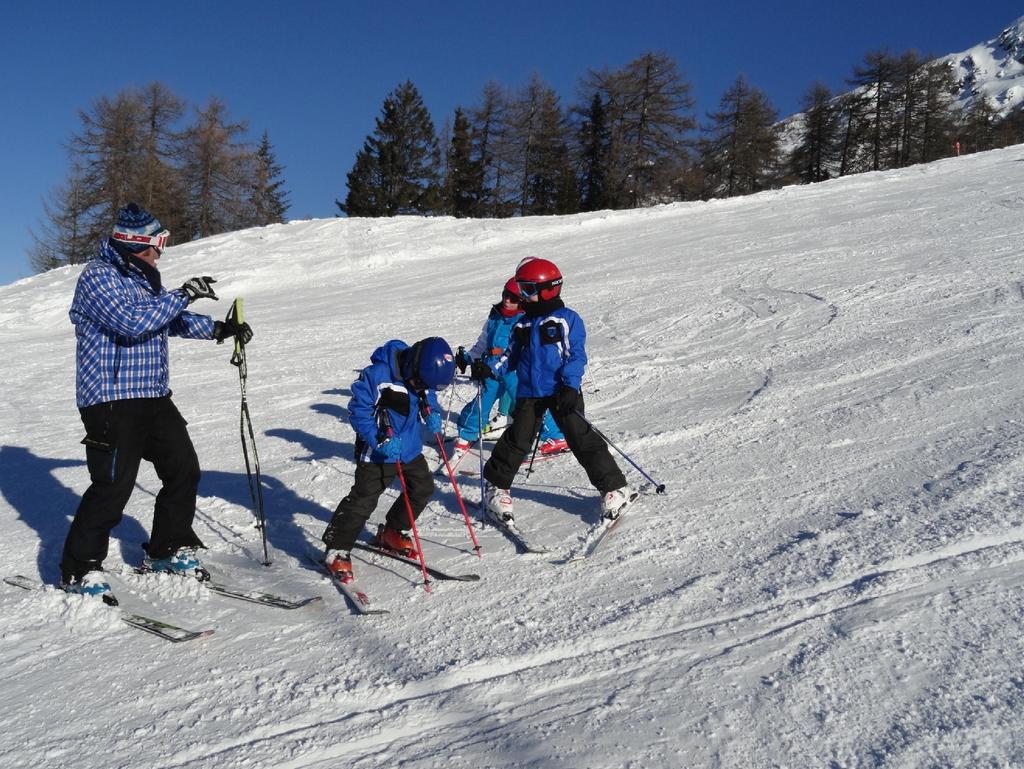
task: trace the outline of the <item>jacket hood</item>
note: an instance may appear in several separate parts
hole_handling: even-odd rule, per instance
[[[400,340],[390,340],[375,349],[371,356],[371,362],[375,364],[383,364],[388,365],[391,377],[395,381],[401,381],[401,376],[400,369],[397,358],[398,353],[408,348],[407,344]]]

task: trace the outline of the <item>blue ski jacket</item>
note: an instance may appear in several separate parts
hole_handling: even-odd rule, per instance
[[[115,400],[162,397],[170,394],[168,346],[168,335],[199,339],[213,339],[213,318],[187,312],[188,298],[180,289],[169,291],[162,287],[156,292],[138,267],[127,265],[106,239],[100,247],[98,256],[88,263],[79,277],[69,315],[76,332],[76,400],[79,408]]]
[[[435,391],[431,388],[419,394],[407,385],[401,376],[397,356],[400,351],[407,349],[408,345],[401,340],[391,340],[376,349],[371,356],[371,365],[363,369],[351,388],[352,394],[348,407],[349,420],[357,435],[357,460],[383,464],[391,462],[376,448],[387,439],[387,424],[391,425],[393,432],[402,440],[401,462],[409,463],[422,453],[422,395],[433,412],[441,413]]]
[[[583,322],[579,315],[557,299],[550,301],[541,313],[527,313],[518,319],[512,330],[512,341],[506,353],[490,364],[497,378],[504,370],[514,368],[518,378],[517,398],[539,398],[553,395],[562,384],[579,391],[587,361],[585,349],[586,334]]]
[[[475,359],[491,360],[498,357],[504,353],[510,345],[511,333],[517,322],[522,316],[522,312],[509,316],[503,315],[500,310],[502,304],[498,303],[492,307],[479,337],[469,352],[470,356]]]

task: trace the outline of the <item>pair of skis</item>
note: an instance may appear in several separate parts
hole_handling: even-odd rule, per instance
[[[587,533],[582,546],[576,553],[565,557],[556,563],[571,563],[583,561],[595,555],[615,532],[632,504],[639,497],[639,492],[635,490],[620,510],[618,516],[612,520],[604,518]],[[503,533],[521,552],[529,554],[551,554],[550,550],[542,544],[537,542],[515,524],[498,520],[485,510],[487,522]]]
[[[129,626],[151,634],[173,643],[181,643],[206,637],[213,634],[214,629],[193,630],[175,625],[146,615],[122,611],[112,606],[111,609],[120,611],[120,619]],[[320,596],[295,600],[268,592],[248,590],[216,581],[206,581],[200,583],[213,592],[230,598],[271,607],[289,610],[298,609],[320,600]],[[38,580],[21,575],[3,577],[4,583],[27,590],[45,590],[48,586]],[[136,568],[136,573],[158,573]]]

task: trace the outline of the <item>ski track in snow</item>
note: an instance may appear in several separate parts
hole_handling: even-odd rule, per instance
[[[196,523],[214,569],[243,585],[325,600],[293,612],[240,604],[176,578],[132,575],[160,482],[146,465],[106,561],[126,607],[193,628],[216,628],[208,639],[175,646],[125,627],[114,612],[59,593],[0,589],[1,752],[4,767],[134,767],[143,766],[302,769],[345,767],[753,767],[1024,766],[1019,726],[1024,710],[1024,401],[1024,270],[1020,261],[1022,148],[1011,149],[734,200],[562,217],[496,221],[421,219],[308,221],[224,235],[169,249],[161,266],[168,286],[195,274],[216,274],[225,295],[243,295],[254,330],[248,393],[263,469],[273,567],[263,568],[237,438],[238,380],[225,347],[172,339],[172,386],[204,467]],[[351,381],[379,342],[439,333],[467,347],[514,264],[529,253],[552,257],[566,274],[565,297],[588,327],[587,414],[669,491],[659,496],[616,454],[631,481],[648,488],[605,548],[586,563],[554,563],[581,545],[598,516],[596,494],[571,456],[543,463],[516,485],[517,520],[555,552],[522,557],[494,527],[475,524],[485,557],[475,558],[449,481],[443,480],[419,524],[426,552],[439,568],[482,574],[480,583],[435,582],[427,596],[415,568],[359,555],[359,582],[390,615],[355,618],[327,579],[303,559],[351,483],[353,438],[345,413]],[[0,553],[8,571],[53,580],[68,519],[87,483],[74,398],[73,336],[66,314],[79,268],[66,268],[0,288],[1,394],[9,407],[0,428]],[[453,389],[456,415],[475,390],[463,381]],[[479,500],[478,479],[461,476],[462,496]],[[374,527],[397,492],[391,489],[370,521]],[[196,306],[219,317],[227,307]]]

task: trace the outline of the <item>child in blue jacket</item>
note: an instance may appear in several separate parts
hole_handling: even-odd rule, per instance
[[[376,506],[380,496],[398,474],[396,463],[400,462],[414,520],[421,513],[434,491],[433,477],[422,452],[421,423],[425,423],[430,433],[440,433],[442,426],[436,391],[451,385],[455,370],[454,357],[448,343],[440,337],[429,337],[410,346],[399,340],[392,340],[377,348],[371,356],[371,365],[364,369],[351,387],[352,395],[348,408],[350,423],[356,434],[355,452],[357,463],[353,486],[338,506],[322,537],[326,547],[324,562],[337,580],[351,583],[353,575],[349,552]],[[390,506],[378,545],[416,557],[414,545],[405,533],[411,525],[402,494]]]
[[[512,341],[508,351],[493,362],[474,361],[472,375],[475,381],[485,381],[513,368],[517,371],[517,398],[511,426],[503,433],[484,468],[486,513],[499,524],[511,525],[514,521],[510,488],[513,479],[528,451],[546,410],[550,409],[557,424],[563,431],[569,447],[602,497],[603,517],[615,519],[637,494],[629,486],[603,440],[580,415],[584,411],[581,383],[587,360],[585,349],[586,334],[582,318],[561,301],[562,276],[556,265],[545,259],[529,258],[520,263],[515,278],[524,301],[524,313],[512,329]]]
[[[492,306],[479,338],[467,354],[460,348],[456,361],[462,371],[475,360],[494,362],[508,351],[511,331],[523,314],[518,286],[513,278],[506,283],[502,293],[502,300]],[[482,383],[481,401],[483,413],[488,416],[496,400],[500,398],[498,418],[490,420],[484,418],[486,434],[488,422],[492,429],[507,426],[507,418],[516,399],[517,387],[517,375],[515,369],[506,369],[496,378],[489,378]],[[459,431],[450,460],[451,466],[455,468],[479,437],[480,421],[477,398],[473,398],[463,409],[457,421]],[[567,450],[567,445],[563,435],[549,412],[545,412],[540,433],[540,449],[543,454],[552,454]],[[445,470],[443,464],[437,472]]]

